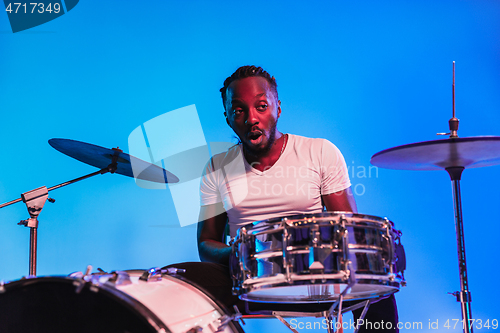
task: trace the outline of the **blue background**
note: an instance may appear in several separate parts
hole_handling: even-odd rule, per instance
[[[54,137],[78,140],[110,148],[118,146],[128,153],[128,135],[143,123],[166,112],[195,103],[207,142],[233,141],[233,134],[225,122],[219,92],[223,80],[241,65],[259,64],[276,77],[283,111],[278,126],[282,132],[329,139],[341,149],[350,168],[352,184],[358,188],[356,199],[360,212],[390,218],[402,232],[408,263],[406,277],[409,284],[397,294],[400,322],[422,322],[427,332],[429,320],[442,326],[447,319],[461,319],[460,306],[448,293],[459,289],[452,194],[449,177],[444,171],[421,172],[378,169],[378,174],[359,174],[375,152],[398,145],[436,139],[436,132],[447,132],[451,109],[452,61],[456,61],[456,106],[460,136],[500,135],[500,3],[496,1],[381,1],[325,2],[272,1],[235,2],[219,1],[81,1],[71,12],[40,26],[13,35],[6,13],[0,15],[0,105],[1,123],[0,203],[18,198],[21,193],[43,185],[50,186],[93,172],[94,168],[67,157],[50,147],[46,141]],[[109,174],[95,177],[50,193],[57,201],[53,204],[47,203],[39,219],[38,275],[57,275],[84,270],[88,264],[108,270],[142,268],[198,259],[194,226],[180,227],[169,190],[150,190],[138,187],[132,178]],[[463,212],[473,319],[500,319],[496,300],[500,297],[498,255],[500,166],[465,171],[462,180]],[[29,216],[23,203],[0,209],[0,280],[16,280],[28,273],[29,230],[15,223]],[[247,320],[246,331],[288,332],[285,326],[276,320]]]

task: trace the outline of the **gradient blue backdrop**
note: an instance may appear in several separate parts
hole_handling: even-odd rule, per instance
[[[357,194],[359,212],[390,218],[402,232],[408,260],[407,285],[397,295],[401,322],[422,322],[426,332],[430,321],[439,320],[440,329],[447,319],[461,319],[459,303],[448,293],[459,289],[452,193],[447,173],[382,170],[365,176],[357,172],[369,167],[370,156],[383,149],[407,143],[437,139],[435,133],[447,131],[451,110],[452,61],[456,61],[456,105],[460,136],[500,135],[500,2],[486,1],[313,1],[264,1],[242,2],[216,1],[81,1],[71,12],[36,28],[13,34],[6,14],[0,14],[0,105],[1,123],[0,204],[18,197],[21,193],[43,185],[51,186],[96,170],[58,152],[48,145],[49,138],[67,138],[128,151],[127,140],[131,131],[153,117],[195,103],[207,142],[231,141],[233,134],[225,123],[219,92],[223,80],[242,64],[261,65],[277,78],[283,110],[278,127],[283,132],[329,139],[343,151]],[[180,228],[169,190],[147,190],[137,186],[132,178],[107,174],[49,193],[57,202],[47,203],[39,219],[38,275],[55,275],[84,270],[88,263],[106,270],[144,268],[198,259],[194,226]],[[499,228],[499,167],[466,170],[461,183],[473,317],[484,320],[500,319],[496,300],[500,297],[497,260]],[[28,273],[29,230],[15,224],[29,216],[23,203],[0,209],[0,280],[17,280]],[[246,331],[288,332],[278,320],[247,320]]]

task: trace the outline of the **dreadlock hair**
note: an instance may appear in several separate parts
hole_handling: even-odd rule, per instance
[[[224,86],[220,89],[221,95],[223,101],[224,109],[225,107],[227,89],[231,83],[239,79],[250,77],[261,77],[265,78],[271,87],[275,95],[276,99],[278,99],[277,84],[275,78],[273,77],[267,72],[263,68],[250,65],[252,66],[243,66],[238,68],[232,75],[225,79]]]

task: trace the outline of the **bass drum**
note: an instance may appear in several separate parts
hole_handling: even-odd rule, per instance
[[[220,323],[229,317],[224,309],[197,287],[182,279],[170,275],[156,276],[148,280],[139,279],[147,271],[135,270],[105,274],[94,274],[78,278],[72,277],[42,277],[23,279],[0,286],[0,332],[108,332],[124,333],[145,332],[177,333],[194,332],[214,332],[218,330]],[[222,326],[220,332],[243,332],[237,322],[230,321],[227,325]]]

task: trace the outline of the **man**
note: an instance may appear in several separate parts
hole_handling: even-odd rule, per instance
[[[356,204],[350,188],[350,183],[344,159],[339,150],[327,140],[307,138],[279,132],[277,126],[281,112],[281,104],[278,97],[276,80],[260,67],[243,66],[225,80],[221,93],[225,111],[226,122],[239,138],[240,144],[232,147],[226,153],[215,155],[207,165],[200,187],[201,197],[200,222],[198,226],[198,245],[200,258],[204,263],[198,271],[194,270],[187,277],[202,285],[227,305],[235,301],[229,294],[231,285],[227,269],[231,248],[224,243],[224,233],[228,223],[231,236],[235,236],[236,229],[251,222],[273,218],[308,213],[319,213],[323,210],[357,212]],[[366,319],[392,320],[395,327],[397,320],[395,302],[393,298],[372,305]],[[239,158],[242,162],[238,172],[231,172],[231,166]],[[201,279],[199,272],[205,273]]]

